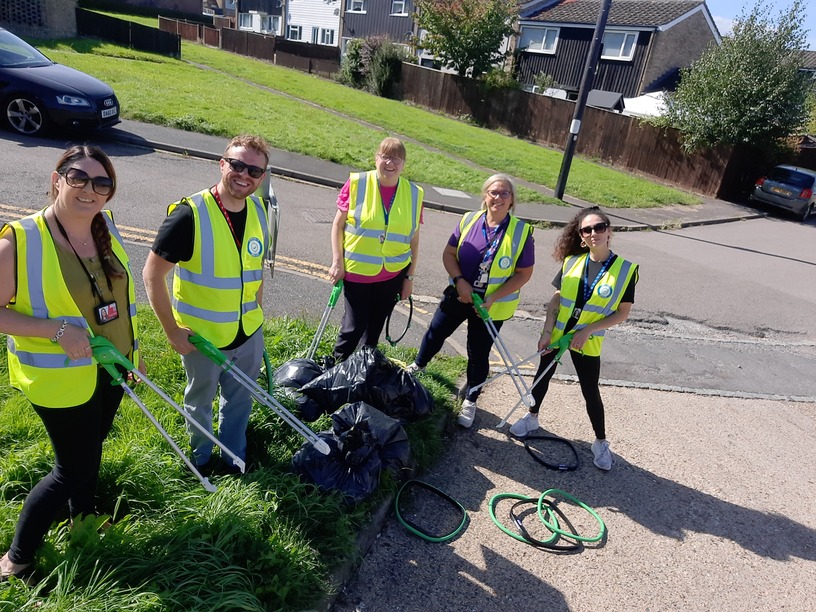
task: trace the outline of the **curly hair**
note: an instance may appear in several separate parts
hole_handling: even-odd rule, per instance
[[[230,150],[234,148],[246,148],[264,156],[266,166],[269,162],[269,146],[266,140],[260,136],[248,134],[242,134],[232,138],[226,146],[223,157],[229,157]]]
[[[597,206],[592,206],[581,209],[564,227],[561,234],[557,240],[553,252],[553,256],[557,261],[561,261],[568,257],[589,252],[589,248],[584,244],[579,232],[582,220],[588,216],[595,215],[599,217],[611,227],[611,219]]]

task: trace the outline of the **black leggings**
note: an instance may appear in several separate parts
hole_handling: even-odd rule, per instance
[[[569,353],[575,368],[586,404],[587,413],[597,439],[605,439],[605,423],[604,408],[599,389],[600,365],[600,357],[588,356],[570,350]],[[552,367],[547,373],[532,389],[534,404],[530,409],[531,413],[537,414],[548,389],[550,381],[555,372],[556,367]],[[543,370],[553,362],[557,352],[553,351],[542,355],[536,378],[540,376]]]
[[[67,502],[71,517],[92,514],[95,508],[94,499],[102,453],[102,444],[109,432],[124,392],[120,386],[111,386],[111,377],[100,367],[96,388],[90,400],[82,405],[66,408],[49,408],[33,405],[34,409],[41,418],[51,441],[55,456],[55,465],[51,472],[36,484],[25,500],[9,552],[9,559],[14,563],[22,564],[32,562],[36,551],[48,530]]]

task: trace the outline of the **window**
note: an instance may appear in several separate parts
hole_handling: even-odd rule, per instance
[[[635,46],[637,39],[637,34],[632,32],[608,31],[604,34],[603,43],[603,48],[601,57],[604,59],[625,60],[630,60],[633,58]]]
[[[261,31],[264,32],[276,34],[276,35],[280,33],[280,16],[266,15],[261,18]]]
[[[319,28],[315,27],[312,27],[311,42],[311,43],[316,44],[317,44],[318,40]]]
[[[253,15],[249,13],[239,13],[239,17],[238,24],[239,29],[250,29],[251,31],[253,25],[252,20]]]
[[[334,42],[335,30],[331,29],[313,27],[312,30],[311,42],[315,44],[329,45],[333,46]]]
[[[368,0],[346,0],[346,11],[349,12],[358,12],[356,13],[366,12]]]
[[[287,27],[287,39],[292,40],[302,40],[302,26],[298,25],[291,25]]]
[[[519,47],[531,52],[554,54],[556,49],[558,39],[559,29],[555,28],[527,27],[522,25]]]
[[[392,0],[391,7],[391,15],[400,14],[398,15],[406,14],[406,0]]]

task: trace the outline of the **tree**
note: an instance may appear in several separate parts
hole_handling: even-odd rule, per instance
[[[668,111],[659,123],[676,127],[682,132],[685,148],[690,151],[722,144],[745,144],[767,151],[773,150],[786,137],[801,129],[807,118],[806,100],[809,88],[807,76],[798,70],[800,62],[799,50],[805,48],[806,31],[801,24],[805,8],[803,0],[796,0],[773,20],[766,2],[759,0],[749,13],[744,13],[735,21],[732,34],[723,37],[721,46],[708,49],[699,60],[681,72],[681,79],[676,92],[668,97]]]
[[[417,8],[416,24],[427,33],[418,43],[419,47],[440,58],[444,65],[457,71],[460,76],[478,77],[507,55],[501,48],[503,41],[514,32],[513,22],[517,15],[517,5],[514,1],[502,0],[414,0]]]

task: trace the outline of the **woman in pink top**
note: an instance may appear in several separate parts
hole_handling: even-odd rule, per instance
[[[352,173],[341,191],[337,201],[338,210],[333,223],[331,239],[333,257],[328,276],[333,284],[344,280],[345,311],[334,353],[338,362],[346,359],[359,345],[376,346],[387,318],[398,300],[408,298],[413,289],[413,274],[417,263],[423,194],[423,188],[400,177],[405,164],[406,150],[401,140],[389,137],[382,141],[375,156],[375,171]]]

